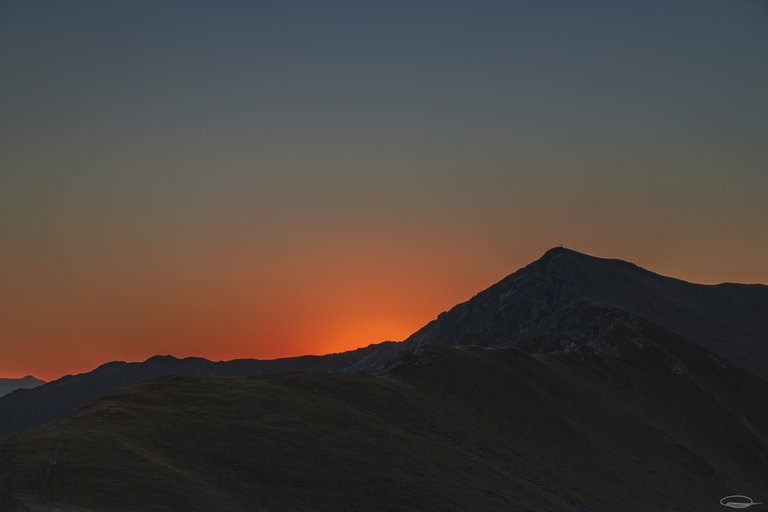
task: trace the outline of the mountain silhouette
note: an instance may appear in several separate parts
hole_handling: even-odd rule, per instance
[[[440,315],[402,343],[387,342],[352,351],[324,356],[307,356],[263,361],[252,359],[216,362],[200,358],[177,359],[170,356],[155,356],[142,363],[110,362],[88,373],[67,376],[32,390],[21,390],[0,399],[0,437],[44,423],[70,413],[89,402],[121,387],[167,375],[210,376],[238,376],[291,372],[384,373],[424,345],[477,345],[487,347],[517,347],[529,352],[578,352],[599,355],[625,355],[645,346],[665,355],[664,363],[683,372],[686,364],[672,353],[670,341],[658,344],[654,333],[661,331],[679,336],[711,352],[710,356],[725,364],[736,364],[764,377],[768,372],[768,286],[735,284],[699,285],[655,274],[626,261],[598,258],[560,247],[549,250],[538,260],[508,276],[469,300]]]
[[[643,348],[663,354],[664,364],[684,372],[686,366],[670,339],[684,339],[684,346],[695,345],[707,350],[710,357],[722,364],[742,366],[761,376],[768,374],[768,286],[734,284],[702,285],[662,276],[621,260],[599,258],[560,247],[547,251],[542,257],[441,315],[401,343],[386,342],[339,354],[268,360],[244,359],[216,363],[202,358],[177,359],[170,356],[155,356],[142,363],[111,362],[87,373],[65,377],[31,390],[19,390],[0,399],[0,437],[47,422],[75,411],[87,403],[122,387],[167,375],[210,376],[239,376],[290,372],[385,373],[425,345],[475,345],[487,347],[516,347],[532,353],[560,351],[609,356],[627,356]],[[664,343],[658,344],[659,332],[663,332]]]
[[[649,323],[683,336],[717,355],[763,376],[768,375],[768,286],[736,284],[701,285],[659,275],[622,260],[598,258],[564,248],[554,248],[537,260],[440,316],[408,338],[407,342],[417,346],[426,344],[477,345],[492,347],[516,346],[532,352],[620,350],[622,335],[637,343],[642,341],[636,332],[618,332],[623,330],[634,331],[633,323]]]
[[[0,378],[0,398],[17,389],[29,389],[45,384],[45,381],[36,378],[32,376],[26,376],[22,378]]]
[[[88,373],[66,377],[31,390],[18,390],[0,399],[0,435],[16,434],[0,442],[0,510],[104,511],[109,510],[284,510],[493,511],[497,510],[608,511],[685,511],[716,509],[722,496],[746,493],[759,501],[768,495],[768,287],[761,285],[700,285],[658,275],[627,262],[595,257],[558,247],[537,260],[440,316],[402,342],[387,342],[344,353],[267,361],[239,360],[225,362],[157,356],[140,363],[111,362]]]

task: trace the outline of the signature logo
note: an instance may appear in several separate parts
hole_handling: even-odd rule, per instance
[[[753,501],[750,497],[742,495],[733,495],[724,497],[720,500],[720,504],[726,507],[734,508],[739,509],[747,508],[752,506],[762,504],[762,502],[757,502]]]

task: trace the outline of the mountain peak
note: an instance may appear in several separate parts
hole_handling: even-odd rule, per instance
[[[546,251],[541,257],[513,274],[513,276],[523,271],[527,271],[542,269],[546,270],[567,269],[575,270],[579,268],[586,270],[587,266],[604,264],[610,262],[627,264],[627,262],[602,258],[581,252],[562,246],[557,246]]]
[[[762,320],[768,308],[768,288],[739,285],[720,286],[695,284],[654,273],[627,261],[597,257],[559,246],[548,250],[542,257],[446,312],[405,340],[416,348],[427,344],[450,345],[478,345],[492,347],[518,347],[530,351],[567,351],[575,347],[604,347],[607,330],[625,329],[634,333],[627,338],[639,339],[636,326],[652,324],[684,337],[721,356],[760,374],[768,374],[768,346],[763,341],[768,335],[768,325]]]
[[[558,245],[551,248],[547,250],[544,254],[541,259],[553,256],[559,254],[566,254],[571,253],[582,254],[582,253],[566,247],[562,245]]]
[[[593,258],[591,256],[563,246],[556,246],[548,250],[537,260],[532,263],[533,264],[540,262],[550,262],[559,259],[568,259],[574,257],[578,257]]]
[[[538,263],[547,263],[556,262],[559,264],[570,264],[579,262],[583,263],[600,264],[620,265],[637,268],[641,268],[630,262],[619,259],[599,257],[562,246],[556,246],[546,251],[538,260],[534,261],[531,265]]]

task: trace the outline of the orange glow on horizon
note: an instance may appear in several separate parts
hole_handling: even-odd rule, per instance
[[[25,283],[29,295],[18,294],[6,303],[5,336],[16,341],[17,350],[0,361],[0,377],[32,375],[48,380],[70,373],[86,372],[110,360],[141,361],[159,353],[181,357],[196,356],[216,360],[243,358],[269,359],[310,354],[318,355],[348,350],[383,341],[400,341],[448,309],[537,258],[548,248],[513,249],[508,256],[488,260],[480,250],[445,248],[434,251],[412,251],[382,244],[369,244],[341,252],[334,248],[317,246],[310,259],[284,257],[267,272],[255,271],[250,274],[237,271],[248,267],[251,254],[245,253],[240,260],[200,261],[199,257],[143,270],[139,276],[118,274],[111,269],[88,268],[92,279],[85,282],[65,273],[30,275]],[[739,276],[729,279],[710,279],[704,270],[688,276],[673,272],[680,264],[679,258],[661,258],[648,251],[646,257],[634,261],[654,271],[701,282],[738,281]],[[634,258],[597,248],[583,252],[604,256]]]

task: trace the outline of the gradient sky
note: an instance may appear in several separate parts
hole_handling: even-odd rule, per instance
[[[594,254],[631,260],[652,270],[698,282],[768,282],[768,3],[761,1],[384,1],[164,2],[150,1],[0,1],[0,376],[36,375],[45,378],[84,371],[109,360],[142,360],[158,352],[214,358],[271,357],[339,351],[387,339],[401,339],[440,313],[559,244]]]

